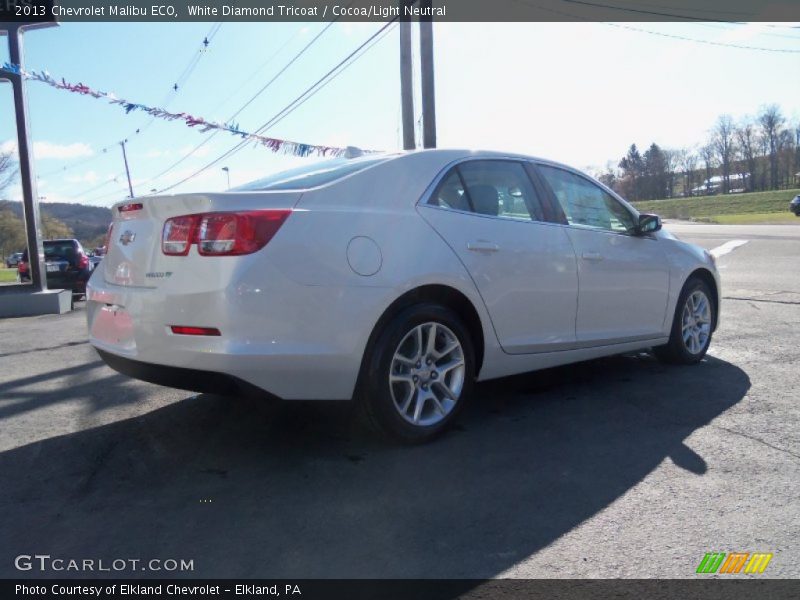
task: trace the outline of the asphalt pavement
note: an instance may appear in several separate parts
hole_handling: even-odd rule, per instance
[[[105,576],[109,573],[16,571],[13,558],[21,554],[46,554],[63,559],[192,559],[192,572],[123,571],[112,576],[289,577],[581,577],[692,578],[705,552],[773,552],[765,577],[800,577],[800,274],[800,226],[720,226],[667,223],[679,237],[719,251],[723,288],[722,322],[706,360],[694,367],[667,367],[645,354],[617,357],[485,383],[455,430],[432,444],[412,448],[395,446],[353,427],[347,403],[274,404],[187,393],[131,380],[106,368],[86,341],[83,304],[69,315],[0,320],[0,577]]]

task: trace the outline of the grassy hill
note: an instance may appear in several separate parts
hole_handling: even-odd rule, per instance
[[[63,222],[71,228],[76,238],[83,243],[87,243],[105,235],[112,218],[111,210],[105,207],[91,206],[74,203],[50,203],[40,202],[40,212],[55,218]],[[21,202],[0,201],[0,209],[9,209],[22,219],[22,206]]]
[[[724,195],[645,201],[633,203],[638,211],[658,214],[665,218],[671,218],[722,223],[792,222],[799,221],[788,209],[789,203],[794,196],[800,193],[800,189],[786,190]]]

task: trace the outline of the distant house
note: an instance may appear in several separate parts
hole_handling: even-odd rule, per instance
[[[691,190],[693,195],[712,195],[722,192],[724,177],[717,175],[705,180],[702,184],[696,187]],[[729,175],[730,188],[729,193],[734,193],[743,192],[746,188],[746,182],[750,177],[750,173],[737,173]]]

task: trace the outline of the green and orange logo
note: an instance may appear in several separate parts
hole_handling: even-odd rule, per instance
[[[706,553],[697,568],[696,573],[709,574],[717,573],[724,574],[737,574],[741,573],[752,574],[760,574],[764,572],[773,556],[773,553],[750,553],[734,552],[732,553]]]

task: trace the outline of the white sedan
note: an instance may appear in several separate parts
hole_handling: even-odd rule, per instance
[[[474,382],[605,356],[650,348],[665,361],[684,364],[698,363],[706,353],[718,321],[720,298],[719,276],[712,255],[667,233],[655,215],[642,215],[611,190],[574,169],[549,161],[520,155],[452,150],[431,150],[338,159],[285,172],[224,193],[183,194],[130,200],[114,205],[107,254],[89,281],[87,306],[90,341],[110,366],[134,377],[179,388],[233,395],[255,392],[285,399],[355,399],[370,422],[403,442],[430,440],[452,423],[468,399]]]

